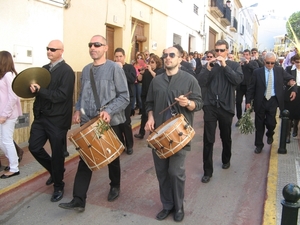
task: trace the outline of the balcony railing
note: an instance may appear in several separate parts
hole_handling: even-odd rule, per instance
[[[237,32],[238,23],[236,18],[233,16],[232,16],[230,28],[230,31]]]
[[[224,0],[211,0],[211,3],[210,12],[215,18],[219,18],[224,16],[223,11],[224,6],[223,1]]]
[[[231,11],[230,9],[227,5],[223,7],[223,13],[224,15],[221,19],[221,24],[224,26],[229,26],[231,23]]]

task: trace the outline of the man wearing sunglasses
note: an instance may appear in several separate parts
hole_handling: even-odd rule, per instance
[[[282,67],[275,66],[276,59],[276,55],[272,52],[268,52],[265,56],[264,60],[265,66],[261,68],[254,70],[251,83],[247,91],[246,98],[246,107],[247,109],[251,107],[250,103],[254,99],[255,123],[255,141],[254,143],[256,147],[254,151],[257,154],[261,153],[264,146],[263,138],[265,130],[265,126],[267,129],[266,135],[267,137],[267,144],[271,145],[273,141],[274,130],[276,126],[276,113],[278,106],[281,112],[284,108],[284,93],[283,86],[285,82],[290,86],[293,86],[295,83],[294,77],[286,72]],[[295,85],[292,89],[290,96],[290,100],[292,101],[296,98],[297,86]]]
[[[235,113],[235,92],[236,86],[240,84],[244,78],[240,64],[234,61],[228,60],[227,57],[229,45],[225,40],[218,40],[215,45],[216,58],[207,58],[207,63],[200,72],[199,80],[198,80],[201,87],[206,89],[204,97],[204,104],[203,108],[204,114],[204,124],[203,147],[203,164],[204,174],[201,180],[204,183],[208,183],[213,173],[213,148],[215,140],[215,135],[217,124],[218,123],[220,131],[220,136],[222,140],[222,144],[223,148],[222,153],[222,168],[227,169],[230,167],[231,151],[232,142],[231,137],[231,130],[232,120]]]
[[[105,55],[108,49],[105,37],[99,35],[93,36],[88,44],[90,57],[93,59],[93,62],[85,66],[82,71],[81,82],[81,89],[78,100],[75,106],[75,111],[73,117],[73,122],[82,125],[94,118],[99,117],[103,120],[111,125],[111,127],[119,139],[122,140],[122,133],[119,124],[124,123],[126,119],[125,114],[125,109],[129,103],[129,93],[127,85],[127,80],[123,70],[118,64],[110,60],[107,60]],[[71,202],[59,204],[59,207],[66,209],[71,209],[82,213],[85,209],[87,194],[92,175],[92,171],[88,167],[82,158],[80,158],[77,171],[75,178],[73,190],[73,198]],[[120,188],[120,183],[121,173],[119,156],[108,165],[108,169],[110,181],[110,190],[107,199],[109,202],[113,201],[119,196]],[[97,100],[99,100],[100,108],[98,108]],[[91,89],[95,88],[95,92]],[[95,83],[94,87],[91,86]]]
[[[172,114],[183,114],[186,119],[191,126],[193,125],[193,120],[194,112],[200,110],[202,107],[201,91],[197,81],[195,78],[179,68],[182,54],[180,52],[177,48],[179,46],[166,49],[164,55],[163,54],[164,62],[165,72],[154,77],[151,82],[148,91],[146,102],[146,110],[148,114],[148,120],[145,126],[145,130],[153,131],[167,120],[172,117]],[[161,220],[167,218],[170,213],[174,211],[174,220],[178,222],[182,221],[184,217],[184,211],[183,207],[185,180],[185,160],[187,152],[191,147],[189,142],[185,147],[173,155],[166,159],[160,159],[154,149],[152,152],[157,177],[159,184],[160,198],[163,206],[163,210],[157,214],[156,219]],[[167,107],[177,100],[177,104],[169,108]],[[192,93],[187,96],[183,96],[190,92]]]
[[[75,76],[71,67],[63,60],[62,55],[64,51],[64,47],[62,42],[58,40],[52,40],[46,48],[47,52],[47,56],[50,61],[50,63],[42,67],[49,71],[51,75],[51,81],[46,89],[35,83],[31,84],[30,89],[32,93],[36,93],[35,101],[33,106],[34,120],[31,127],[29,142],[29,149],[34,157],[50,174],[50,178],[47,180],[46,185],[49,185],[53,183],[54,191],[50,201],[56,202],[62,199],[64,192],[64,184],[63,180],[64,174],[64,151],[66,151],[66,137],[68,129],[71,127],[73,104],[73,95]],[[47,140],[49,140],[51,148],[51,156],[45,151],[44,146]]]

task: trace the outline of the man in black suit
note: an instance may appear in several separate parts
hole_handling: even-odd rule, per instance
[[[295,81],[291,75],[289,74],[281,67],[274,66],[276,61],[276,56],[273,52],[269,52],[265,55],[264,62],[265,66],[257,69],[253,71],[252,81],[247,91],[246,98],[246,109],[250,108],[250,104],[252,100],[254,100],[255,120],[255,126],[256,130],[255,135],[255,144],[256,148],[254,152],[260,154],[264,146],[263,139],[264,132],[266,125],[267,130],[266,134],[267,138],[267,144],[273,144],[273,138],[274,130],[276,126],[276,121],[275,117],[276,115],[277,107],[279,107],[281,112],[284,108],[284,93],[283,86],[284,82],[291,86],[295,85]],[[290,96],[291,101],[295,99],[297,90],[296,87],[298,86],[294,86]]]
[[[254,60],[251,60],[250,51],[249,49],[245,49],[243,52],[243,57],[240,58],[240,62],[244,76],[242,83],[237,86],[236,91],[236,112],[238,120],[236,124],[235,125],[237,128],[240,124],[240,120],[242,116],[242,108],[243,98],[246,94],[247,90],[248,87],[251,82],[252,76],[253,71],[259,67],[258,63]]]

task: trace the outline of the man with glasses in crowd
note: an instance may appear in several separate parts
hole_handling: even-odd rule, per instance
[[[264,62],[263,58],[264,56],[263,53],[261,57],[260,58],[258,51],[258,49],[256,48],[252,48],[251,51],[251,60],[252,60],[256,61],[259,67],[263,67],[264,66]]]
[[[81,79],[81,89],[78,101],[75,106],[75,112],[73,116],[73,123],[79,123],[82,125],[94,118],[99,117],[111,125],[111,127],[119,139],[122,140],[122,133],[119,124],[125,123],[125,109],[129,103],[129,94],[127,84],[127,80],[123,70],[118,64],[110,60],[107,60],[105,55],[108,49],[106,39],[100,35],[93,36],[88,44],[89,48],[89,54],[94,61],[83,68]],[[75,178],[73,190],[73,198],[71,202],[59,204],[59,207],[66,209],[72,209],[82,213],[85,209],[88,188],[92,176],[92,172],[88,167],[81,157]],[[107,200],[110,202],[115,200],[119,196],[120,188],[120,180],[121,176],[120,161],[118,157],[108,165],[109,176],[110,180],[110,189]],[[96,91],[100,101],[100,109],[97,109],[95,97],[92,90],[91,83],[95,83]]]
[[[64,192],[64,184],[63,180],[64,176],[64,159],[65,161],[64,152],[67,148],[66,139],[67,131],[71,127],[73,103],[73,95],[75,79],[74,73],[71,67],[63,60],[62,55],[64,51],[64,46],[62,42],[58,40],[52,40],[47,47],[47,56],[50,61],[50,63],[42,67],[50,71],[51,77],[50,84],[44,88],[36,83],[31,84],[30,89],[32,93],[36,93],[33,109],[34,119],[31,128],[28,148],[34,157],[50,174],[50,178],[47,180],[46,185],[49,185],[53,183],[54,191],[50,201],[56,202],[62,199]],[[44,146],[47,140],[49,140],[51,148],[51,156],[45,151]]]
[[[251,83],[247,91],[246,98],[246,107],[247,109],[251,107],[250,103],[254,99],[255,123],[255,145],[256,147],[254,151],[257,154],[261,153],[264,146],[263,137],[265,130],[265,126],[267,129],[266,135],[267,137],[267,144],[271,145],[273,141],[274,130],[276,126],[276,115],[277,107],[279,107],[281,113],[284,108],[284,88],[283,90],[284,80],[289,86],[293,86],[295,83],[294,77],[286,72],[282,67],[275,66],[276,59],[276,55],[272,52],[268,52],[265,56],[264,60],[265,66],[254,71]],[[292,101],[296,98],[297,86],[295,85],[290,95],[290,100]]]
[[[231,130],[232,120],[235,113],[235,89],[243,80],[243,75],[241,67],[239,63],[234,61],[228,60],[227,57],[229,46],[225,40],[218,40],[215,45],[216,58],[208,59],[207,65],[200,71],[199,82],[200,86],[206,88],[206,92],[204,98],[204,104],[203,108],[204,114],[204,124],[203,147],[203,164],[204,174],[201,180],[204,183],[208,183],[213,173],[213,148],[215,140],[215,135],[217,123],[218,121],[223,148],[222,153],[222,168],[227,170],[230,166],[231,152],[232,143],[231,136]]]
[[[178,49],[180,45],[176,45],[176,47],[171,47],[165,50],[163,57],[164,59],[165,72],[164,73],[154,77],[149,87],[146,102],[146,110],[148,114],[148,120],[146,124],[145,129],[152,132],[176,113],[183,114],[190,125],[192,126],[194,113],[202,108],[202,101],[200,88],[196,79],[184,71],[179,69],[182,54]],[[157,214],[156,219],[161,220],[165,219],[171,212],[174,212],[174,220],[178,222],[182,221],[184,217],[184,210],[183,205],[185,181],[185,160],[187,151],[192,147],[189,142],[185,147],[173,155],[166,159],[160,159],[155,152],[155,150],[152,151],[157,178],[159,183],[160,197],[163,206],[163,210]],[[160,113],[175,101],[179,102],[162,113]],[[191,92],[190,96],[184,96],[187,92]]]
[[[251,59],[250,50],[246,48],[243,52],[243,57],[240,58],[240,62],[242,69],[244,77],[243,81],[237,86],[236,91],[236,115],[238,120],[235,126],[238,127],[240,126],[240,120],[242,116],[242,109],[243,97],[246,96],[247,89],[251,82],[252,76],[253,71],[258,68],[259,68],[259,66],[256,61]]]

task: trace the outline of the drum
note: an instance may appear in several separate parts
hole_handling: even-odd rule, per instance
[[[148,144],[154,149],[159,158],[164,159],[169,157],[181,150],[185,145],[189,143],[196,133],[182,114],[178,114],[168,120],[162,124],[150,134],[147,140]]]
[[[99,118],[94,118],[82,126],[75,130],[73,134],[68,139],[74,144],[80,155],[89,168],[93,171],[97,170],[107,165],[119,156],[121,155],[125,148],[121,141],[118,138],[113,130],[110,125],[105,122]]]

